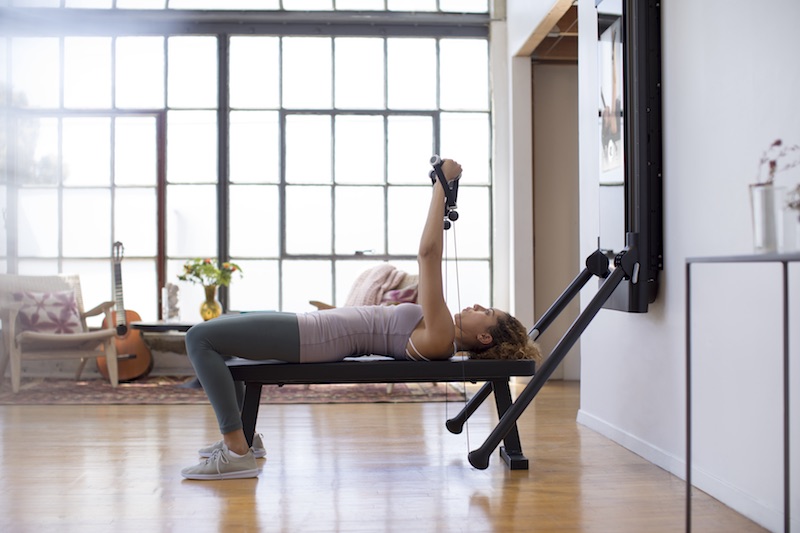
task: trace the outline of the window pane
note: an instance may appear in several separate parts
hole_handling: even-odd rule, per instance
[[[489,9],[487,0],[439,0],[439,6],[441,11],[446,12],[475,13],[488,13]]]
[[[401,117],[388,117],[388,181],[392,183],[415,184],[423,183],[428,177],[431,167],[429,162],[434,151],[433,128],[433,122],[431,117],[423,116],[405,116]]]
[[[375,184],[384,182],[384,168],[385,164],[384,155],[384,121],[382,116],[340,115],[335,118],[335,174],[337,183],[364,183]]]
[[[155,188],[116,188],[114,197],[115,209],[114,239],[123,242],[126,254],[133,256],[155,256],[157,252],[156,248],[157,238],[157,216],[156,193]]]
[[[242,268],[243,277],[234,281],[229,288],[229,301],[231,310],[240,311],[271,311],[278,310],[280,306],[279,301],[279,276],[278,261],[263,261],[241,260],[234,257],[231,259]]]
[[[290,254],[330,254],[332,249],[331,244],[331,222],[332,218],[331,199],[331,186],[287,186],[286,191],[286,252]]]
[[[230,252],[231,256],[250,257],[279,257],[279,195],[277,186],[241,186],[233,185],[230,189]]]
[[[217,108],[217,37],[193,36],[187,37],[169,37],[168,42],[168,103],[171,108]]]
[[[384,40],[375,38],[336,38],[335,43],[335,100],[337,108],[357,109],[379,109],[384,108]]]
[[[283,41],[283,105],[287,108],[326,109],[331,108],[332,78],[331,51],[331,39],[315,37],[285,37]]]
[[[400,38],[387,39],[388,55],[388,106],[393,109],[433,109],[436,105],[436,44],[434,39]]]
[[[289,10],[316,11],[329,11],[333,10],[333,0],[283,0],[282,4],[284,9]]]
[[[444,276],[447,281],[445,291],[447,305],[453,315],[463,308],[477,303],[486,306],[492,305],[489,261],[459,261],[456,268],[455,261],[446,261],[444,268]]]
[[[331,183],[331,118],[327,115],[291,115],[286,118],[286,182],[291,183]]]
[[[64,7],[71,8],[112,8],[112,0],[65,0]]]
[[[489,105],[488,58],[488,41],[481,39],[441,39],[440,44],[440,107],[444,109],[465,110],[488,110]]]
[[[172,257],[216,257],[217,249],[217,217],[216,188],[211,185],[168,185],[167,190],[167,245],[168,255]]]
[[[164,37],[121,37],[116,40],[115,50],[116,54],[116,64],[115,69],[116,81],[115,85],[116,95],[115,105],[120,108],[144,108],[159,109],[164,107]]]
[[[59,273],[59,263],[55,260],[25,260],[23,259],[18,262],[18,270],[20,274],[29,275],[51,275]],[[2,271],[7,272],[7,269]]]
[[[165,9],[167,0],[116,0],[116,7],[119,9]]]
[[[7,221],[4,220],[2,224],[0,224],[0,256],[6,256],[8,252],[7,249],[8,238],[7,227]],[[8,188],[5,184],[0,187],[0,213],[4,214],[8,213]],[[5,266],[3,263],[0,267],[0,273],[7,271],[3,269]],[[3,176],[1,180],[5,181],[5,176]]]
[[[117,185],[156,185],[157,179],[157,149],[156,142],[157,130],[155,117],[122,117],[115,120],[115,156],[114,161],[115,167],[114,180]]]
[[[316,300],[326,302],[331,301],[332,293],[331,261],[283,261],[283,303],[282,310],[289,312],[304,312],[312,310],[309,300]]]
[[[235,111],[230,113],[230,121],[229,174],[231,182],[242,183],[278,183],[280,168],[280,143],[279,116],[277,112]]]
[[[195,9],[206,10],[210,9],[221,10],[275,10],[280,8],[279,0],[169,0],[169,9]]]
[[[16,104],[24,108],[56,108],[59,104],[60,71],[59,60],[59,40],[55,38],[13,38],[11,48],[12,53],[11,64],[11,80]]]
[[[453,224],[457,233],[453,233],[452,238],[447,240],[448,246],[447,257],[480,258],[490,258],[490,234],[489,215],[491,211],[490,196],[488,187],[473,187],[461,186],[458,192],[458,208],[459,218]],[[456,235],[462,237],[457,241],[458,250],[454,248]]]
[[[19,220],[19,232],[18,245],[19,255],[23,257],[57,257],[58,251],[59,213],[57,191],[53,189],[19,189],[18,194]]]
[[[96,118],[64,118],[62,127],[63,141],[62,179],[64,184],[68,186],[107,185],[111,183],[110,131],[111,121],[106,116]]]
[[[488,113],[441,113],[441,144],[443,156],[455,159],[463,166],[465,173],[469,173],[469,184],[487,184],[491,182],[490,158],[490,125]]]
[[[279,97],[279,37],[231,37],[229,54],[230,60],[230,105],[234,108],[277,108],[280,102]]]
[[[340,254],[353,254],[358,251],[371,251],[375,253],[384,253],[384,202],[383,187],[345,187],[341,186],[336,188],[335,193],[336,210],[335,217],[335,253]]]
[[[167,182],[213,183],[217,181],[217,128],[215,112],[207,111],[169,111],[168,115],[167,152]]]
[[[387,6],[390,11],[436,11],[436,4],[437,0],[387,0]]]
[[[336,0],[336,10],[362,10],[383,11],[385,2],[384,0]]]
[[[43,184],[54,185],[59,182],[59,143],[58,120],[54,118],[28,118],[18,121],[18,129],[15,141],[17,149],[17,164],[18,182],[24,184]]]
[[[431,190],[430,186],[423,187],[390,187],[388,193],[388,245],[390,254],[416,255],[419,248],[420,237],[430,202]]]
[[[74,108],[109,108],[111,104],[111,39],[104,37],[91,37],[87,38],[67,37],[64,41],[64,106]]]
[[[111,241],[111,202],[109,189],[68,189],[63,191],[63,231],[62,236],[63,256],[68,257],[109,257]],[[91,209],[86,208],[91,205]]]

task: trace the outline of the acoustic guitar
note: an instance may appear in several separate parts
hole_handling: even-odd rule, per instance
[[[116,326],[116,333],[115,344],[117,353],[119,378],[120,382],[132,381],[145,376],[153,369],[153,358],[150,350],[141,337],[141,332],[128,327],[129,322],[141,321],[140,315],[134,311],[126,310],[124,306],[121,265],[124,252],[124,248],[121,242],[114,242],[113,249],[114,280],[116,309],[112,314],[112,320]],[[107,379],[109,379],[107,363],[105,356],[99,356],[96,361],[99,372]],[[103,320],[103,328],[108,327],[107,320]]]

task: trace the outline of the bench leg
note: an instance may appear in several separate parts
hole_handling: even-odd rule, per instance
[[[446,421],[446,426],[449,431],[454,434],[460,434],[467,420],[478,408],[489,395],[492,391],[492,383],[486,382],[466,404],[456,416]]]
[[[242,406],[241,415],[244,433],[247,440],[248,446],[252,446],[260,402],[262,388],[262,384],[257,382],[245,382],[245,388],[244,401]]]
[[[522,452],[521,444],[516,421],[503,439],[504,446],[500,446],[500,453],[502,458],[511,470],[527,470],[529,467],[529,462]],[[501,418],[512,405],[512,401],[508,379],[502,380],[499,379],[491,381],[495,399],[499,419]]]

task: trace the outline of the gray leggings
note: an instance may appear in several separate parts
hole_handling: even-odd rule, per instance
[[[238,391],[225,362],[225,356],[233,356],[255,360],[279,360],[294,363],[300,362],[300,345],[297,318],[294,313],[268,312],[227,315],[193,326],[187,333],[185,340],[188,356],[199,380],[204,389],[215,412],[221,433],[228,433],[242,428],[239,399],[243,391]]]

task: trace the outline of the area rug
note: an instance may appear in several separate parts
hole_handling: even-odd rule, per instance
[[[121,383],[116,389],[103,379],[83,380],[45,378],[24,380],[20,391],[15,394],[11,391],[10,383],[7,379],[0,386],[0,405],[14,405],[147,404],[201,404],[209,403],[203,389],[186,387],[193,378],[182,376],[149,376],[129,383]],[[431,383],[396,383],[391,391],[387,391],[387,384],[363,384],[305,385],[263,386],[261,404],[375,403],[409,403],[459,401],[464,401],[463,385],[459,384]]]

